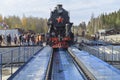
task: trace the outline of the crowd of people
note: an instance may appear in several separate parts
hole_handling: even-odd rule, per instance
[[[6,35],[6,36],[1,34],[0,37],[0,46],[7,46],[20,45],[20,46],[25,45],[29,45],[27,46],[32,45],[41,45],[42,43],[42,38],[40,34],[36,34],[27,33],[18,35],[16,33],[13,37],[11,34]]]

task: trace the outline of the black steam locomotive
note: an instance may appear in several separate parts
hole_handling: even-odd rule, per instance
[[[54,48],[62,48],[60,47],[67,48],[72,42],[73,44],[73,39],[74,37],[72,32],[71,29],[73,23],[70,23],[70,19],[68,11],[67,12],[64,8],[63,9],[61,4],[60,3],[59,6],[58,4],[56,8],[55,6],[55,10],[52,11],[49,19],[48,20],[48,24],[49,28],[48,32],[50,37],[49,40],[50,45]]]

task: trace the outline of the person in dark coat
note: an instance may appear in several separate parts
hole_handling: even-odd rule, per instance
[[[3,39],[1,34],[0,37],[0,46],[1,46]]]
[[[9,33],[7,36],[7,46],[10,46],[11,44],[11,35]]]
[[[20,47],[23,43],[23,35],[22,34],[20,35],[19,36]]]
[[[14,40],[14,44],[17,44],[17,36],[15,34]]]
[[[31,36],[30,33],[28,33],[27,38],[28,47],[30,44],[30,40]]]

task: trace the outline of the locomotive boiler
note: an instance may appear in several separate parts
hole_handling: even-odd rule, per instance
[[[73,34],[71,30],[71,28],[73,24],[73,23],[70,22],[70,19],[68,11],[67,11],[63,8],[61,4],[58,4],[52,12],[51,10],[50,18],[48,20],[48,24],[49,30],[48,31],[49,37],[48,41],[50,41],[48,43],[54,48],[66,48],[72,44],[73,42],[74,35]]]

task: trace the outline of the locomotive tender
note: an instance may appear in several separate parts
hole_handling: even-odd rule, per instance
[[[67,11],[63,8],[61,4],[58,4],[56,8],[55,6],[55,10],[51,11],[51,14],[49,20],[48,18],[48,23],[49,31],[48,29],[49,39],[48,40],[50,45],[54,48],[66,48],[72,44],[73,43],[73,39],[74,37],[72,32],[71,29],[73,23],[70,23],[70,19],[68,11]]]

